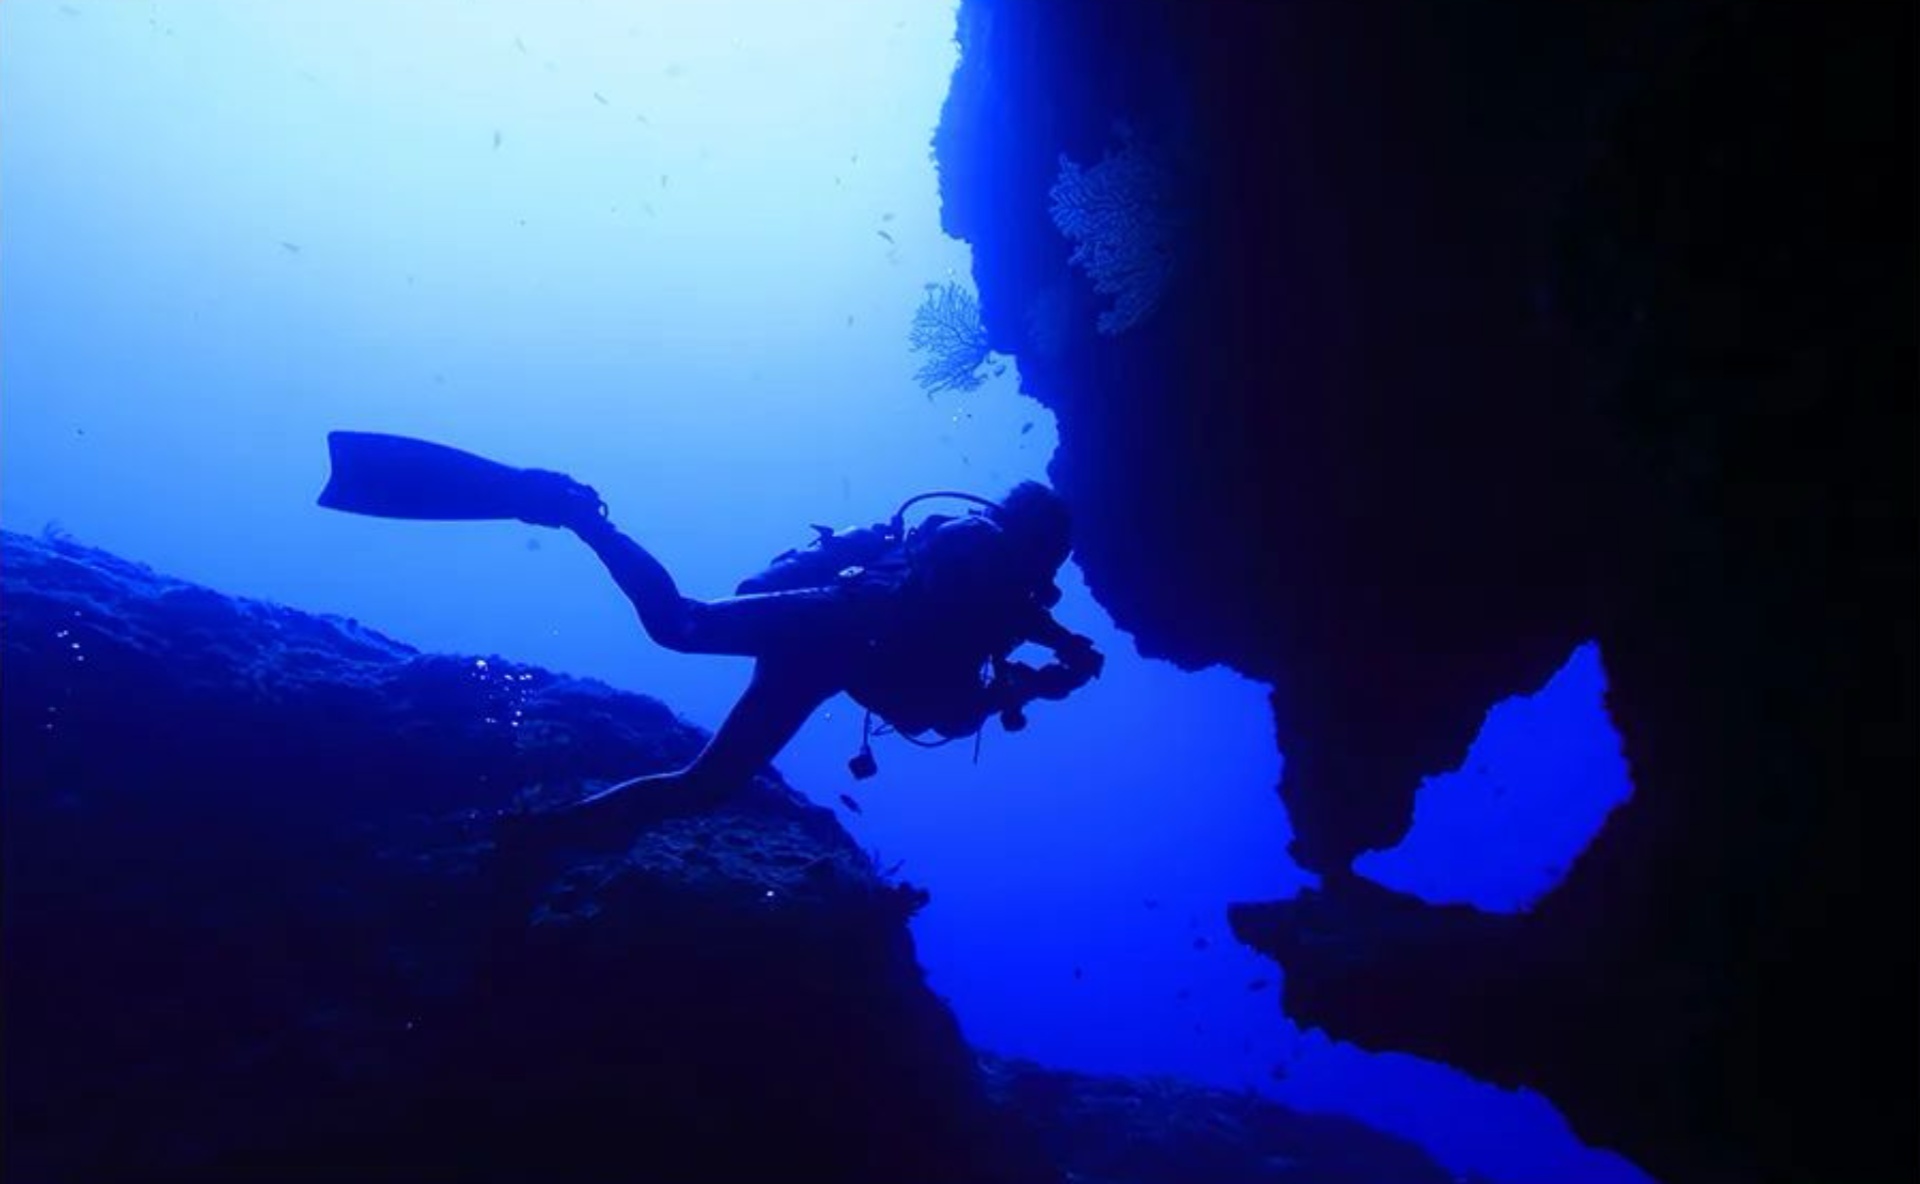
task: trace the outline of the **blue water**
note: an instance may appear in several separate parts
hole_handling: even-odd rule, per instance
[[[10,530],[47,527],[226,591],[348,616],[426,649],[511,656],[655,695],[710,728],[746,682],[746,661],[674,655],[652,648],[592,556],[564,536],[513,525],[394,523],[319,511],[327,430],[343,427],[421,435],[519,464],[564,469],[599,487],[617,522],[661,556],[692,594],[720,594],[820,523],[873,522],[908,494],[943,486],[993,493],[1045,471],[1055,433],[1046,410],[1018,395],[1018,358],[976,392],[930,399],[915,387],[906,331],[925,284],[969,277],[968,248],[941,236],[929,139],[955,58],[950,4],[900,1],[512,5],[486,0],[351,5],[12,1],[0,9],[0,518]],[[1068,703],[1037,705],[1029,731],[928,753],[883,742],[877,781],[849,781],[859,717],[843,699],[824,708],[779,762],[789,781],[824,805],[853,791],[865,812],[840,812],[849,831],[934,894],[915,931],[929,973],[977,1045],[1088,1071],[1170,1073],[1254,1090],[1412,1135],[1453,1166],[1516,1182],[1644,1180],[1618,1157],[1581,1147],[1545,1100],[1483,1086],[1444,1066],[1361,1052],[1293,1028],[1277,1012],[1272,966],[1234,944],[1222,920],[1228,901],[1284,897],[1312,880],[1284,856],[1289,824],[1273,790],[1282,769],[1263,688],[1222,669],[1189,674],[1136,656],[1069,569],[1059,616],[1110,655],[1105,677]],[[1434,770],[1408,843],[1362,862],[1366,873],[1429,898],[1522,909],[1559,876],[1630,785],[1602,705],[1604,656],[1585,646],[1539,695],[1498,708],[1462,770]]]

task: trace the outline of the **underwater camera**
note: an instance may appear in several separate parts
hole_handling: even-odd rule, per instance
[[[870,747],[864,745],[848,763],[849,771],[856,780],[866,780],[877,774],[877,764]]]

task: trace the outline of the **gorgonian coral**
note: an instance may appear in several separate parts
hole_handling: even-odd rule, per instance
[[[1119,130],[1121,144],[1089,168],[1061,155],[1058,176],[1049,193],[1052,219],[1063,235],[1076,245],[1068,260],[1086,273],[1098,293],[1114,298],[1113,307],[1098,316],[1096,326],[1103,335],[1117,335],[1142,322],[1156,310],[1175,272],[1186,220],[1176,199],[1177,179],[1166,153],[1146,143],[1123,126]]]
[[[917,384],[930,395],[943,390],[968,391],[979,388],[985,377],[979,372],[991,353],[977,298],[955,280],[943,284],[927,284],[925,298],[915,312],[908,339],[911,349],[929,355],[914,376]]]

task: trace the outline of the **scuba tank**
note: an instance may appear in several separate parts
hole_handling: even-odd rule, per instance
[[[887,522],[842,530],[811,523],[817,536],[804,547],[790,549],[775,557],[764,570],[740,582],[735,589],[737,596],[831,586],[848,577],[891,563],[899,567],[903,579],[910,561],[906,547],[909,534],[905,517],[916,504],[935,499],[963,500],[990,509],[999,507],[997,502],[976,495],[955,491],[930,491],[905,500]]]
[[[911,574],[912,554],[907,516],[916,505],[932,500],[947,499],[963,501],[988,510],[1000,508],[994,500],[961,491],[935,490],[906,499],[886,522],[842,531],[812,523],[816,537],[804,547],[791,549],[776,556],[765,570],[739,583],[735,593],[744,595],[833,586],[850,579],[873,574],[894,574],[902,583]],[[882,719],[876,726],[873,710],[864,712],[859,749],[847,764],[855,780],[867,780],[879,771],[870,742],[875,735],[895,735],[918,747],[936,747],[970,736],[978,744],[986,720],[965,736],[945,736],[936,740],[925,740]],[[1019,731],[1027,723],[1019,705],[1010,705],[998,714],[1007,731]],[[1000,660],[994,659],[995,682],[1003,676]]]

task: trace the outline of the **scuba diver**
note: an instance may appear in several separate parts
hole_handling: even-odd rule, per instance
[[[872,721],[923,746],[976,735],[996,715],[1009,731],[1022,728],[1028,702],[1063,699],[1099,675],[1105,661],[1089,639],[1067,630],[1050,613],[1061,595],[1053,580],[1070,553],[1069,514],[1060,497],[1043,484],[1023,481],[997,502],[947,491],[910,498],[889,521],[843,532],[816,525],[813,543],[784,553],[722,600],[686,597],[659,560],[614,526],[597,491],[559,472],[515,468],[437,444],[398,436],[343,431],[329,433],[332,473],[318,504],[349,512],[407,519],[508,519],[569,531],[593,550],[636,610],[641,626],[655,642],[675,652],[755,658],[749,686],[694,761],[684,769],[626,780],[566,806],[501,818],[519,841],[585,843],[627,840],[623,825],[698,809],[727,799],[774,759],[816,709],[842,691],[867,710],[860,752],[849,764],[857,779],[873,775]],[[963,516],[931,515],[909,528],[907,510],[929,499],[960,499],[976,505]],[[1029,642],[1053,651],[1053,660],[1038,668],[1011,659],[1012,652]]]

